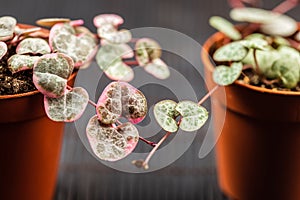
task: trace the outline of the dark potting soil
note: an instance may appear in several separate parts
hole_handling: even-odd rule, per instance
[[[0,60],[0,95],[8,95],[24,93],[36,90],[36,88],[33,83],[32,78],[32,70],[27,70],[19,72],[13,74],[8,70],[7,65],[7,61],[10,56],[14,54],[15,54],[15,48],[14,46],[10,46],[8,51],[6,55]]]

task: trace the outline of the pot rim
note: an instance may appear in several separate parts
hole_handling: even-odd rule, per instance
[[[225,37],[225,35],[224,34],[220,32],[216,32],[206,40],[203,46],[203,48],[201,52],[201,57],[204,64],[204,67],[208,68],[210,72],[213,72],[215,65],[212,61],[212,59],[209,54],[209,51],[212,46],[218,41],[219,41]],[[270,89],[260,87],[247,84],[241,82],[237,80],[234,83],[234,85],[241,87],[242,87],[253,90],[259,92],[263,93],[267,93],[277,95],[283,95],[296,96],[300,96],[300,92],[292,91],[277,91]]]

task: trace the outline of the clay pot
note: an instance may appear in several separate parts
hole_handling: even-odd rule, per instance
[[[0,96],[0,186],[0,195],[1,199],[14,200],[31,200],[35,199],[44,200],[51,200],[55,187],[58,167],[62,143],[64,124],[51,121],[46,115],[43,104],[43,95],[37,91],[14,95]],[[68,82],[69,85],[73,85],[77,73],[73,73]]]
[[[258,200],[262,199],[283,200],[296,200],[300,199],[300,92],[292,92],[274,91],[244,84],[236,81],[235,83],[229,86],[225,87],[226,98],[221,98],[217,91],[212,97],[215,102],[212,106],[215,130],[222,130],[216,146],[216,153],[218,177],[220,187],[227,195],[233,199],[244,200]],[[223,33],[216,33],[206,41],[201,55],[205,68],[206,83],[209,89],[213,88],[215,84],[212,79],[212,72],[215,65],[211,61],[208,55],[212,53],[224,38]],[[225,123],[220,123],[220,113],[226,112]]]

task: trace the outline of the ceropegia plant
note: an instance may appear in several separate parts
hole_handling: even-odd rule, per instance
[[[152,39],[148,38],[134,39],[130,31],[126,29],[117,30],[118,28],[124,21],[122,17],[114,14],[102,14],[94,17],[94,24],[97,28],[97,33],[100,40],[101,46],[96,56],[96,60],[101,70],[112,80],[131,81],[134,77],[134,72],[130,66],[139,66],[144,67],[145,71],[160,79],[166,79],[171,75],[167,65],[161,59],[161,48],[159,44]],[[134,50],[132,48],[128,43],[135,43]]]
[[[234,20],[240,22],[247,22],[248,24],[244,26],[240,26],[238,29],[227,20],[221,17],[216,16],[210,17],[210,24],[224,34],[226,37],[223,44],[214,52],[213,57],[215,62],[222,64],[214,69],[213,78],[218,85],[230,85],[240,77],[244,77],[242,81],[252,84],[277,90],[279,89],[298,90],[300,79],[300,59],[299,48],[300,44],[298,26],[297,22],[292,18],[287,15],[283,14],[295,6],[299,2],[291,0],[287,0],[282,3],[272,10],[267,10],[251,7],[245,7],[244,2],[236,0],[229,1],[234,8],[230,11],[230,17]],[[246,1],[249,3],[254,3],[254,1]],[[250,72],[251,76],[247,77]]]

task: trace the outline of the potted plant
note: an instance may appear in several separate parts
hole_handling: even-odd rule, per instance
[[[234,20],[248,22],[235,27],[225,19],[218,17],[212,17],[209,23],[220,31],[209,38],[205,43],[201,56],[205,66],[205,70],[207,86],[211,89],[221,85],[225,85],[226,98],[221,98],[217,90],[211,97],[217,102],[213,104],[214,125],[216,130],[221,130],[216,147],[217,165],[220,188],[232,199],[283,199],[294,200],[300,198],[300,176],[299,172],[300,164],[300,153],[299,149],[300,141],[300,134],[299,101],[300,97],[299,86],[300,59],[299,50],[299,34],[297,22],[291,18],[282,14],[296,5],[297,1],[285,1],[272,11],[246,7],[242,1],[232,1],[231,5],[235,8],[229,13]],[[220,123],[220,116],[222,112],[226,112],[224,125]],[[251,3],[256,1],[247,1]]]
[[[51,97],[52,86],[48,84],[49,88],[43,91],[43,86],[47,87],[47,81],[54,83],[56,77],[58,86],[63,87],[62,92],[67,83],[72,86],[75,79],[77,68],[89,62],[97,47],[96,39],[88,35],[89,30],[82,26],[82,21],[72,21],[69,19],[44,19],[37,22],[44,26],[54,26],[51,30],[35,26],[17,23],[15,18],[9,16],[5,16],[0,18],[0,107],[1,112],[0,119],[0,158],[1,162],[0,169],[0,188],[1,198],[6,199],[51,199],[55,186],[63,134],[64,123],[51,121],[45,113],[43,104],[44,96],[41,92]],[[60,75],[54,70],[37,72],[39,64],[35,65],[35,63],[40,63],[51,56],[53,57],[51,65],[53,68],[59,65],[67,66],[68,70],[63,78],[59,78]],[[84,29],[86,33],[81,32],[80,41],[77,48],[72,51],[66,51],[58,45],[64,45],[63,41],[59,41],[59,36],[63,36],[68,37],[74,40],[78,40],[76,33]],[[83,53],[77,50],[88,46],[81,43],[84,41],[90,41],[88,49]],[[44,77],[43,72],[48,73],[53,73]],[[70,32],[63,30],[67,27]],[[75,45],[69,40],[70,45]],[[58,96],[57,92],[52,97]],[[77,57],[81,53],[81,58]]]

